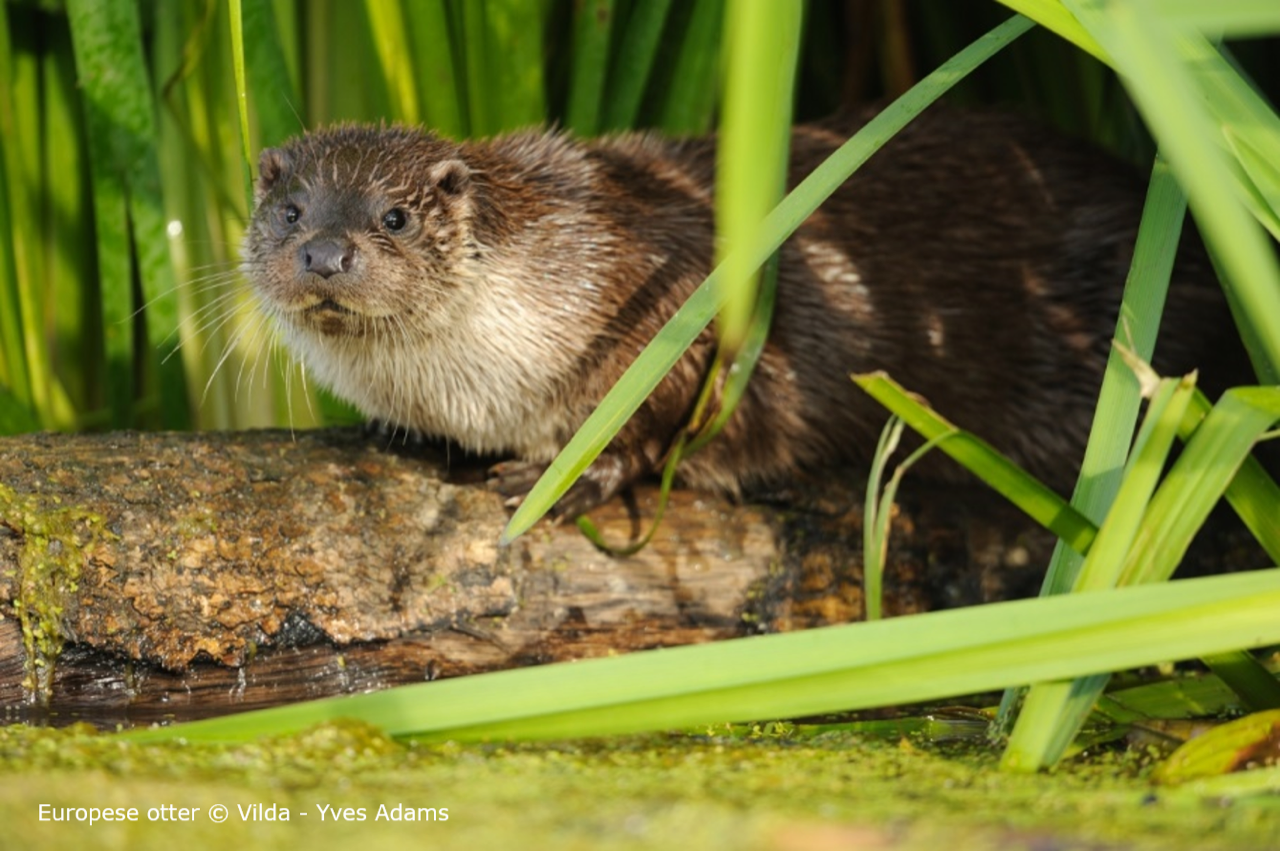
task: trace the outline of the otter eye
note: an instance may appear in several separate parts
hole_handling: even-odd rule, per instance
[[[401,208],[393,208],[384,214],[382,218],[382,225],[388,230],[394,232],[400,231],[406,226],[408,219],[407,215]]]
[[[286,223],[291,224],[297,223],[301,216],[301,210],[296,204],[287,204],[283,209],[283,217]]]

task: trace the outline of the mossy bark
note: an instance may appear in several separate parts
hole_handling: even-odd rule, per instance
[[[40,707],[72,717],[147,719],[168,714],[192,717],[437,677],[844,622],[862,617],[860,480],[855,476],[786,494],[771,504],[732,504],[706,494],[679,490],[654,542],[637,556],[615,559],[594,549],[572,525],[542,524],[508,548],[496,544],[508,516],[498,496],[483,487],[484,468],[433,448],[407,450],[350,430],[298,432],[41,435],[0,438],[0,600],[8,611],[40,612],[38,619],[0,618],[0,707]],[[895,516],[884,610],[899,615],[1033,592],[1050,543],[996,499],[977,492],[927,489],[903,499]],[[625,541],[652,513],[654,493],[642,488],[632,506],[619,499],[591,515],[609,540]],[[59,549],[57,583],[32,581],[33,548]],[[47,639],[41,650],[29,640],[33,622]]]

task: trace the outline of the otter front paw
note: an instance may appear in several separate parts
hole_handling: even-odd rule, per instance
[[[548,514],[555,520],[574,518],[607,501],[636,480],[644,472],[625,456],[618,454],[604,453],[594,462],[556,503]],[[521,504],[548,465],[535,462],[512,460],[497,464],[490,468],[488,487],[506,498],[505,505],[513,508]]]
[[[426,444],[429,440],[426,434],[418,430],[398,425],[388,420],[377,418],[371,418],[364,421],[361,428],[365,436],[369,438],[382,440],[388,445],[399,443],[406,446],[420,447]]]
[[[489,466],[486,487],[504,497],[504,504],[509,508],[518,507],[547,468],[546,464],[513,459]]]

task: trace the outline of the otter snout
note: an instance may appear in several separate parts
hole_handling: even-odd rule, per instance
[[[349,242],[331,239],[314,239],[300,246],[298,258],[301,267],[304,271],[313,273],[327,279],[336,274],[351,271],[356,255],[356,247]]]

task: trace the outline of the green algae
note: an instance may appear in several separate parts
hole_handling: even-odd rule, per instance
[[[363,724],[338,723],[245,745],[141,744],[82,728],[64,730],[0,727],[0,817],[14,846],[52,849],[89,847],[170,848],[176,843],[217,846],[336,848],[371,839],[380,847],[582,849],[875,847],[880,848],[1005,848],[1259,849],[1280,846],[1280,808],[1274,795],[1209,800],[1152,787],[1147,779],[1153,760],[1145,753],[1105,752],[1087,756],[1050,775],[1008,775],[997,771],[998,752],[974,744],[942,746],[917,737],[886,740],[831,733],[793,739],[784,728],[763,730],[760,739],[675,735],[531,745],[424,745],[398,742]],[[141,820],[109,825],[39,821],[40,805],[136,807]],[[200,808],[191,821],[147,821],[148,807]],[[401,810],[433,809],[435,819],[409,822],[378,817]],[[213,824],[206,815],[218,803],[230,808],[227,822]],[[355,821],[321,819],[321,804],[329,814],[346,809]]]
[[[77,506],[62,506],[56,497],[50,498],[54,505],[34,494],[19,495],[12,489],[0,483],[0,519],[22,538],[13,606],[21,624],[26,660],[23,686],[42,703],[50,693],[55,666],[65,640],[62,624],[66,603],[77,591],[80,575],[89,551],[114,536],[106,527],[102,516]]]
[[[194,509],[187,513],[178,515],[175,519],[172,528],[172,532],[180,543],[186,543],[194,539],[215,535],[219,530],[219,523],[213,509],[196,501]],[[195,493],[193,499],[203,499],[203,495]]]

